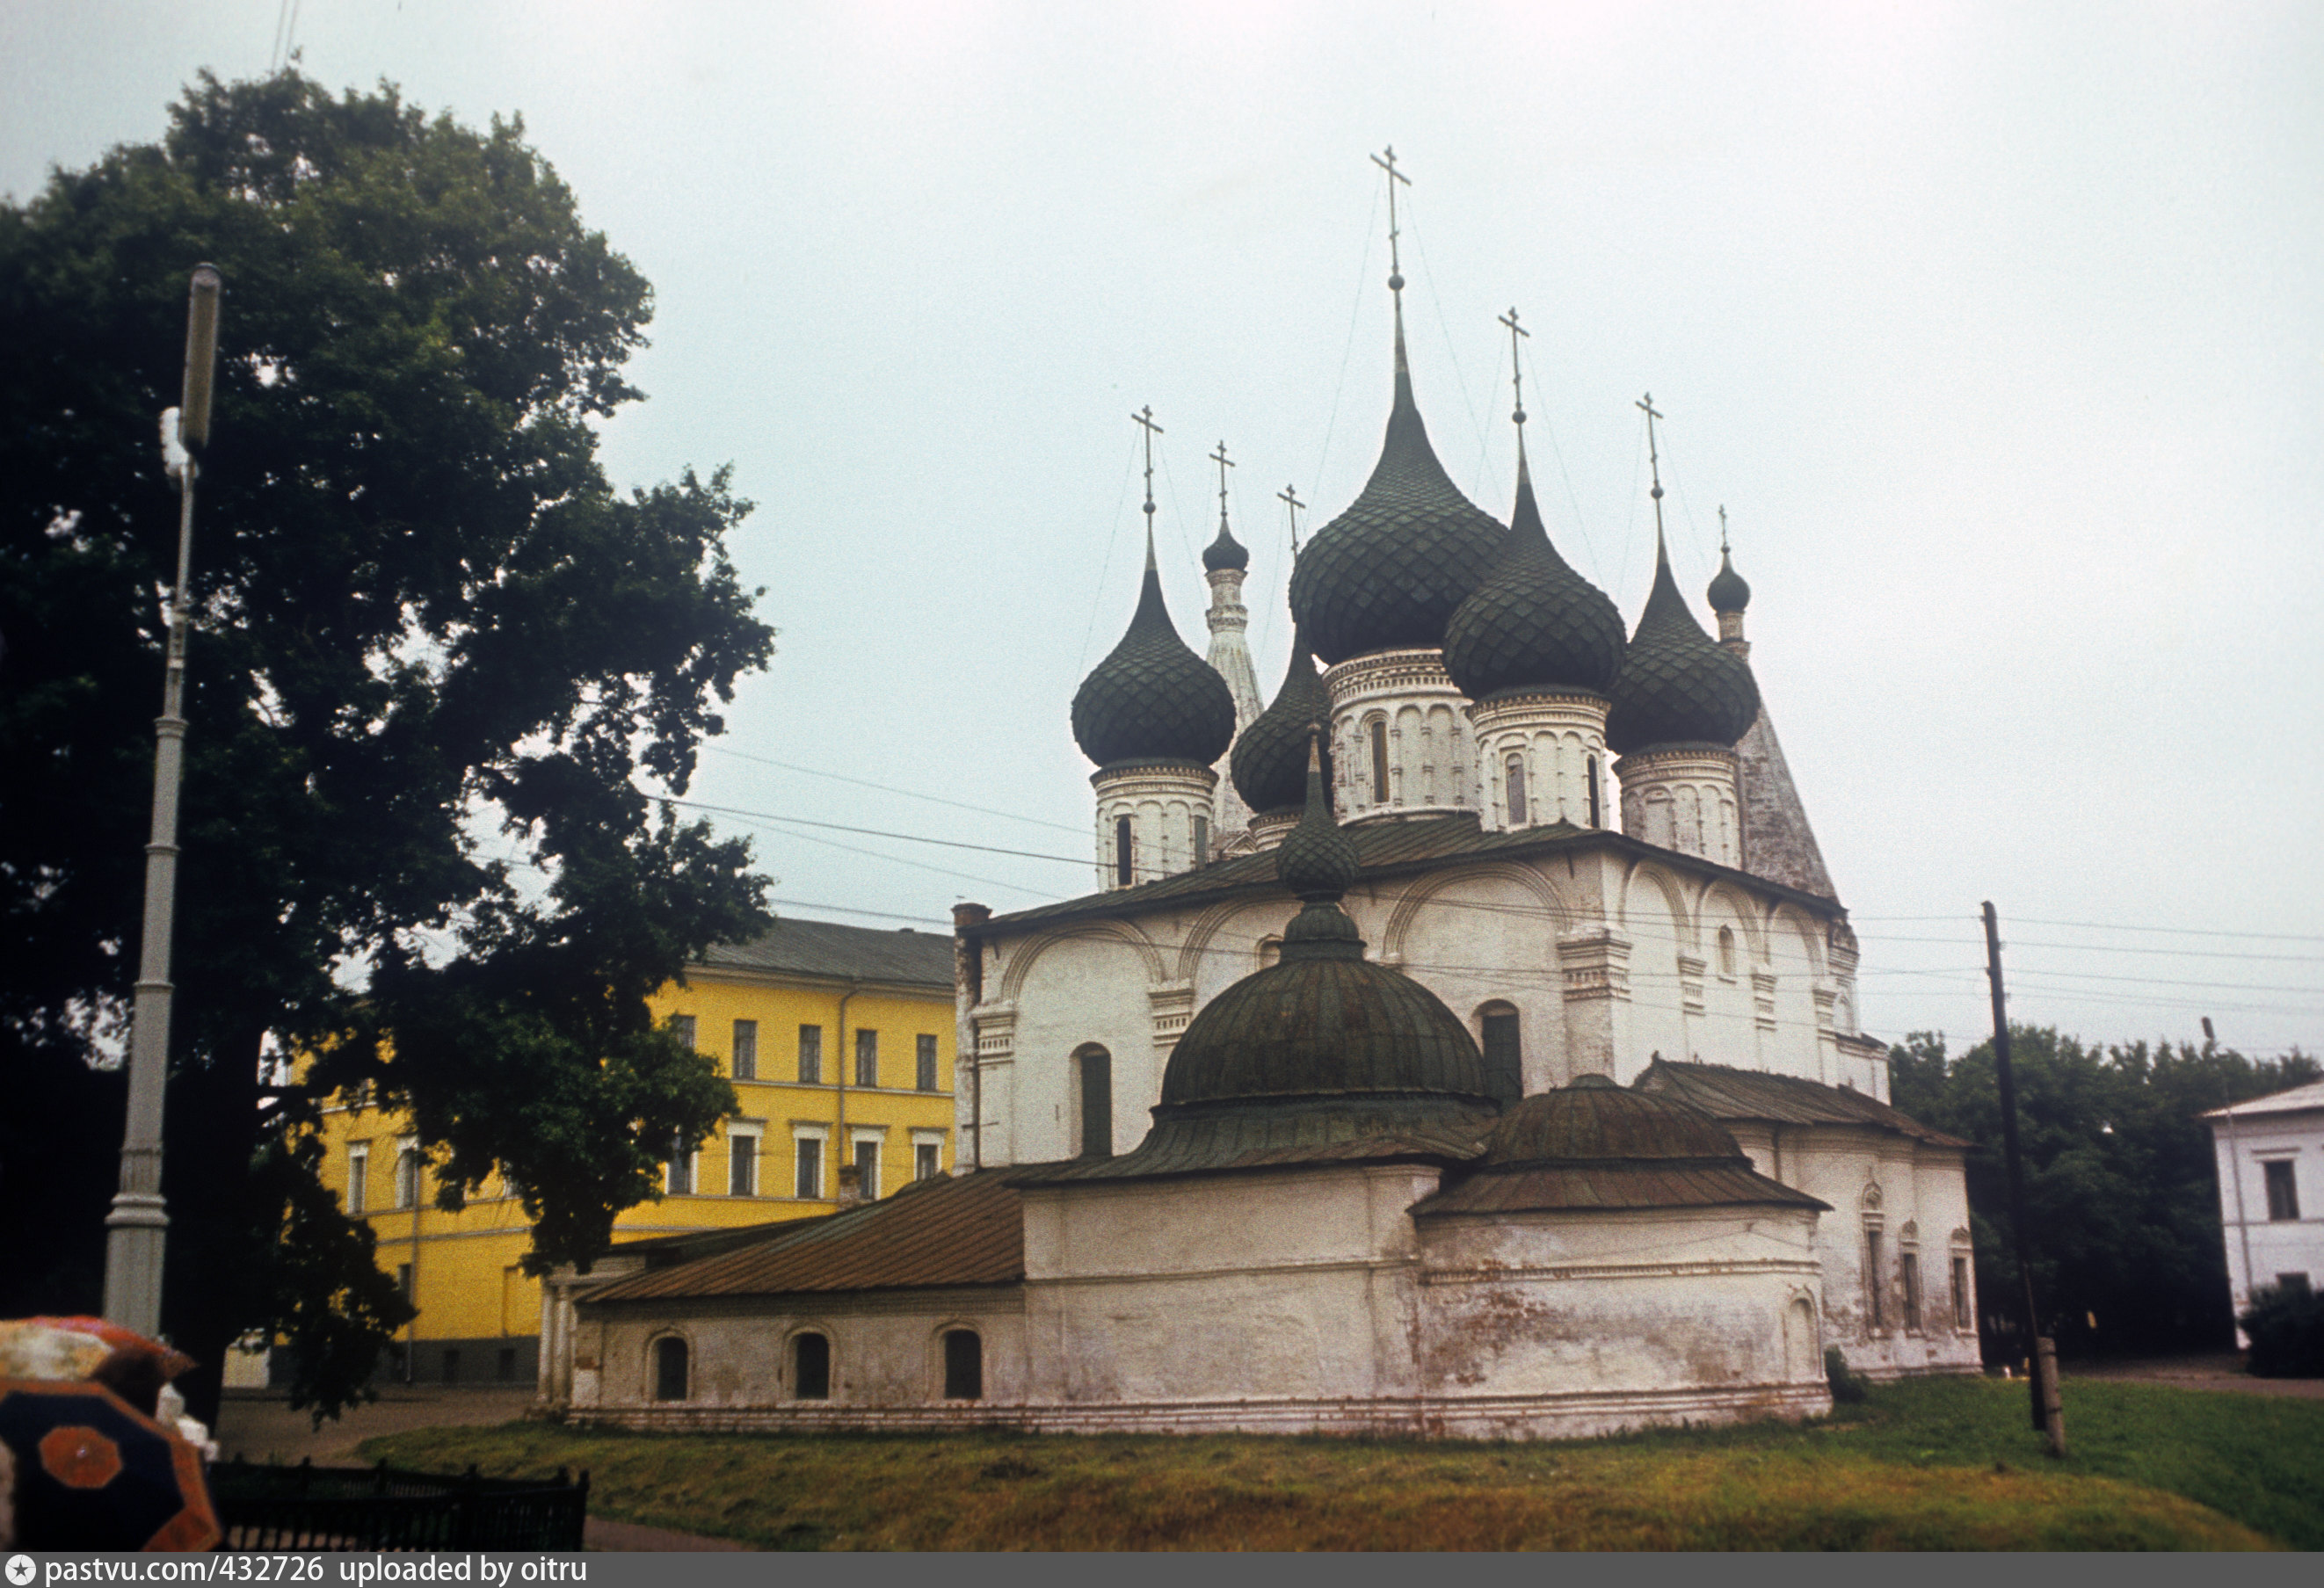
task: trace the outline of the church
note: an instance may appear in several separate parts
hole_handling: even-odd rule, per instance
[[[1299,550],[1288,588],[1295,638],[1286,675],[1263,706],[1244,639],[1247,555],[1225,520],[1203,557],[1213,593],[1207,659],[1185,644],[1165,604],[1153,549],[1149,418],[1146,576],[1127,630],[1072,701],[1071,730],[1093,766],[1097,890],[1008,915],[956,906],[956,1174],[814,1221],[619,1245],[587,1275],[558,1275],[544,1305],[544,1399],[569,1418],[649,1427],[1014,1427],[1551,1437],[1827,1410],[1826,1348],[1875,1378],[1978,1368],[1962,1143],[1888,1106],[1886,1047],[1856,1024],[1856,945],[1748,662],[1748,587],[1727,555],[1708,592],[1714,639],[1677,587],[1664,545],[1655,462],[1655,574],[1635,626],[1558,555],[1536,503],[1521,441],[1512,521],[1496,521],[1456,489],[1432,449],[1405,353],[1400,273],[1394,266],[1393,400],[1379,457],[1362,492]]]

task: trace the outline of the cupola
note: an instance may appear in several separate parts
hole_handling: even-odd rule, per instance
[[[1304,805],[1307,750],[1315,729],[1328,726],[1331,715],[1330,699],[1318,675],[1303,630],[1295,627],[1291,656],[1281,685],[1269,706],[1238,736],[1231,758],[1232,785],[1253,813],[1253,831],[1262,844],[1280,840]],[[1331,786],[1328,748],[1322,757],[1326,790]]]
[[[1527,469],[1521,458],[1512,522],[1489,574],[1455,612],[1444,633],[1444,662],[1452,679],[1474,701],[1523,689],[1582,689],[1604,694],[1620,668],[1625,643],[1622,619],[1612,600],[1573,570],[1552,546],[1536,502]]]
[[[1718,619],[1720,641],[1738,656],[1748,660],[1748,647],[1744,637],[1744,614],[1751,596],[1750,585],[1733,570],[1728,537],[1726,510],[1722,503],[1719,510],[1721,528],[1721,567],[1707,587],[1707,599]]]

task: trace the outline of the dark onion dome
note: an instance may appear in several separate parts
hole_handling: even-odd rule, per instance
[[[1718,613],[1739,613],[1747,609],[1751,592],[1748,583],[1732,569],[1729,551],[1723,546],[1721,568],[1708,585],[1707,595],[1711,609]]]
[[[1396,337],[1395,397],[1381,454],[1369,482],[1354,502],[1322,529],[1302,551],[1290,583],[1290,601],[1318,657],[1329,665],[1360,654],[1398,647],[1441,647],[1450,618],[1489,573],[1503,532],[1500,525],[1456,490],[1432,450],[1413,396],[1399,318]]]
[[[1226,569],[1241,570],[1248,567],[1250,552],[1232,537],[1227,521],[1222,513],[1218,534],[1201,555],[1204,569],[1214,572]]]
[[[1266,711],[1244,728],[1234,742],[1229,766],[1234,788],[1252,812],[1260,813],[1296,810],[1304,803],[1305,768],[1313,727],[1323,726],[1327,733],[1321,761],[1327,791],[1330,786],[1331,761],[1327,739],[1331,711],[1328,694],[1315,668],[1304,632],[1295,627],[1292,653],[1282,684]]]
[[[1757,1172],[1731,1134],[1708,1113],[1665,1097],[1622,1088],[1606,1076],[1580,1076],[1569,1087],[1524,1098],[1512,1106],[1493,1128],[1474,1170],[1413,1207],[1415,1216],[1456,1214],[1493,1216],[1531,1211],[1572,1211],[1600,1215],[1617,1209],[1769,1205],[1805,1212],[1830,1211],[1829,1205]]]
[[[1149,536],[1143,586],[1137,610],[1122,639],[1081,684],[1070,710],[1074,735],[1085,754],[1102,767],[1125,763],[1177,761],[1209,766],[1223,755],[1234,735],[1236,708],[1222,676],[1179,638],[1164,603]]]
[[[1444,634],[1444,663],[1452,679],[1473,701],[1524,688],[1575,688],[1603,693],[1609,688],[1621,665],[1625,642],[1624,625],[1613,601],[1574,571],[1554,549],[1536,506],[1526,464],[1521,454],[1516,502],[1511,525],[1490,574],[1454,613]]]
[[[1606,734],[1607,746],[1621,755],[1661,745],[1702,744],[1731,747],[1750,728],[1760,705],[1756,683],[1747,665],[1705,633],[1688,609],[1674,583],[1665,547],[1658,536],[1656,572],[1653,587],[1611,692]]]
[[[1310,749],[1305,815],[1277,851],[1277,876],[1305,905],[1285,931],[1278,962],[1233,984],[1201,1009],[1177,1041],[1165,1072],[1157,1123],[1179,1115],[1216,1113],[1222,1106],[1304,1104],[1370,1106],[1376,1116],[1382,1103],[1409,1103],[1423,1119],[1493,1110],[1479,1049],[1464,1023],[1432,992],[1398,970],[1365,960],[1363,941],[1337,902],[1358,873],[1358,853],[1325,803],[1318,754]]]

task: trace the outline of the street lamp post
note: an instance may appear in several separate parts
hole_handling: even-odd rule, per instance
[[[198,458],[208,440],[221,286],[219,271],[205,262],[191,272],[181,406],[162,416],[163,454],[181,497],[178,557],[169,616],[163,709],[158,721],[151,835],[148,846],[139,975],[135,986],[129,1060],[128,1101],[118,1189],[108,1216],[104,1312],[110,1321],[147,1335],[159,1333],[167,1215],[161,1187],[163,1106],[173,986],[170,978],[178,853],[177,825],[186,722],[183,714],[191,538]]]

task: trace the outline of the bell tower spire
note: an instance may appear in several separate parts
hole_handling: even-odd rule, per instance
[[[1264,710],[1247,640],[1248,612],[1241,595],[1250,554],[1231,535],[1227,471],[1234,466],[1222,439],[1209,458],[1218,467],[1220,511],[1219,533],[1201,556],[1213,596],[1206,616],[1211,636],[1205,660],[1225,683],[1235,705],[1235,732],[1237,739]],[[1204,862],[1247,845],[1250,811],[1228,775],[1231,748],[1214,766],[1218,776]]]

